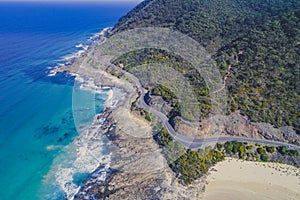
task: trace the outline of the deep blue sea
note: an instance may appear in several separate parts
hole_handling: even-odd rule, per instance
[[[72,163],[72,158],[65,149],[78,135],[74,121],[73,111],[80,110],[85,112],[82,119],[77,122],[87,126],[91,122],[95,113],[101,111],[106,95],[94,95],[86,91],[80,91],[74,87],[74,78],[62,74],[52,77],[48,77],[49,68],[63,62],[63,57],[76,51],[76,45],[80,43],[88,43],[89,38],[106,27],[113,26],[116,21],[133,7],[133,3],[129,4],[116,4],[50,3],[0,3],[0,199],[4,200],[43,199],[63,199],[63,194],[59,187],[49,180],[45,181],[45,176],[61,161],[57,161],[58,157],[63,158],[62,162],[68,163],[68,158]],[[77,103],[75,107],[72,102],[73,94],[76,89]],[[98,110],[88,109],[96,103]]]

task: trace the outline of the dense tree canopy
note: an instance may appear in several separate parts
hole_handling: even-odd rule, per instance
[[[226,85],[228,92],[228,113],[239,110],[253,121],[270,123],[278,127],[289,125],[294,127],[298,134],[300,134],[300,77],[300,0],[294,0],[176,0],[146,0],[118,21],[111,34],[136,27],[147,27],[151,26],[168,27],[186,34],[193,38],[203,45],[211,55],[223,76],[227,76]],[[186,74],[202,104],[200,109],[205,117],[210,110],[210,105],[206,98],[208,93],[201,76],[191,69],[190,65],[179,59],[179,64],[169,66]],[[127,68],[134,63],[147,63],[161,60],[165,57],[170,60],[176,59],[166,52],[152,50],[126,55],[122,58]],[[183,69],[188,69],[189,74]],[[145,56],[147,52],[150,56]]]

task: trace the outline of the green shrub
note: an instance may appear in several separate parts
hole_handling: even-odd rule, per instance
[[[218,143],[216,145],[218,150],[221,151],[221,150],[223,146],[222,144]]]
[[[266,149],[266,151],[270,153],[274,153],[275,151],[275,147],[273,146],[267,146]]]
[[[284,146],[281,146],[277,147],[277,150],[280,154],[285,155],[288,153],[288,147]]]
[[[241,159],[245,159],[245,153],[243,152],[239,152],[239,158]]]
[[[224,145],[225,151],[227,154],[231,154],[231,153],[233,149],[233,145],[231,141],[227,141]]]
[[[260,147],[258,149],[257,147],[257,152],[262,155],[262,154],[266,154],[266,150],[264,148]]]
[[[150,122],[151,122],[151,118],[150,113],[149,111],[145,111],[145,119]]]
[[[289,150],[288,153],[289,155],[295,157],[299,156],[299,151],[297,150]]]
[[[166,129],[167,128],[163,128],[156,136],[156,138],[159,144],[164,146],[168,145],[172,140],[173,142],[173,139],[171,135],[170,135]]]
[[[260,157],[261,160],[265,162],[269,161],[269,159],[267,155],[265,154],[261,154]]]
[[[173,140],[167,130],[164,127],[155,137],[156,141],[160,144],[162,148],[162,152],[164,155],[170,167],[187,186],[194,180],[200,177],[209,170],[209,168],[218,162],[224,160],[224,154],[221,152],[211,148],[199,149],[196,151],[189,149],[184,149],[181,144]]]
[[[246,146],[247,151],[248,150],[250,150],[254,147],[251,145],[250,145]]]

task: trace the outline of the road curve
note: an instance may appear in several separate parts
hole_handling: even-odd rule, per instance
[[[193,149],[197,149],[202,148],[209,145],[213,145],[217,143],[217,142],[222,143],[227,141],[231,141],[250,142],[266,145],[279,146],[286,146],[290,148],[290,149],[294,149],[300,151],[300,146],[294,145],[287,143],[276,141],[266,140],[252,139],[254,138],[238,137],[230,136],[226,137],[222,136],[223,137],[203,138],[191,138],[177,133],[173,128],[169,122],[169,120],[166,115],[149,106],[144,100],[145,99],[146,91],[142,86],[138,78],[134,75],[115,65],[110,63],[110,64],[114,69],[118,70],[133,80],[141,93],[141,95],[138,102],[138,106],[150,112],[157,117],[160,118],[167,131],[171,134],[173,138],[183,146],[186,148]]]

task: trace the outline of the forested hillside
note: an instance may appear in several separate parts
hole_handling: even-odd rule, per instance
[[[253,121],[270,123],[277,127],[289,125],[294,127],[297,133],[300,134],[300,33],[300,0],[146,0],[139,5],[125,16],[121,18],[114,28],[112,34],[125,30],[140,27],[168,27],[188,35],[203,45],[212,56],[223,76],[227,76],[226,85],[228,92],[228,114],[234,111],[239,110]],[[174,60],[174,56],[162,51],[146,50],[125,55],[120,59],[128,70],[132,65],[159,61]],[[210,107],[209,101],[205,100],[208,94],[199,74],[189,74],[187,76],[201,102],[201,110],[204,114],[209,113]],[[170,67],[185,73],[186,69],[193,71],[188,63],[181,62]]]

